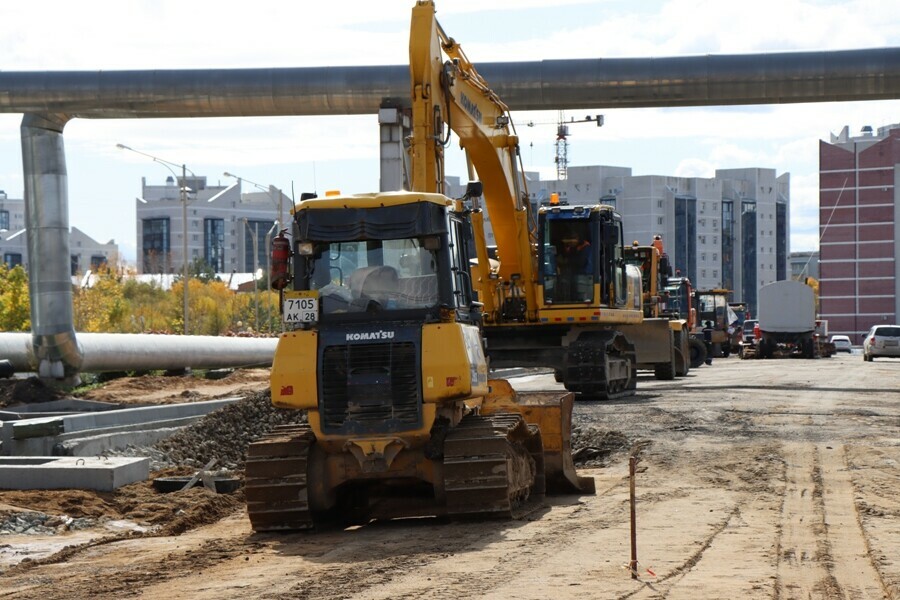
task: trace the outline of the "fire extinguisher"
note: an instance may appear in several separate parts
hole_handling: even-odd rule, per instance
[[[290,240],[285,236],[287,229],[283,229],[272,241],[271,260],[271,287],[275,290],[282,290],[287,287],[291,279],[289,267],[290,263],[291,254]]]

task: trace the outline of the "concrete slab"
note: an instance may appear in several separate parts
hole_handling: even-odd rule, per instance
[[[0,411],[0,421],[8,421],[44,417],[58,417],[89,412],[98,412],[125,408],[123,404],[68,398],[46,402],[9,405]],[[129,405],[128,408],[135,408],[139,406]]]
[[[121,457],[112,457],[108,458],[88,457],[83,458],[43,456],[44,457],[0,457],[0,489],[26,490],[31,489],[85,489],[101,491],[112,491],[124,485],[149,479],[149,458]]]
[[[81,432],[89,432],[85,436],[96,435],[93,430],[122,431],[131,428],[138,430],[150,428],[157,429],[165,426],[157,423],[199,418],[217,409],[239,400],[240,396],[209,401],[121,409],[83,414],[18,420],[4,423],[0,427],[0,455],[53,454],[53,448],[61,436]],[[40,440],[33,443],[27,443],[26,440]]]

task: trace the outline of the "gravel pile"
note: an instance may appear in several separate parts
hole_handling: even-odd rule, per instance
[[[39,512],[20,512],[0,516],[0,535],[22,534],[27,535],[52,535],[67,531],[90,528],[96,524],[97,520],[89,518],[73,518],[65,516],[54,516]]]
[[[261,437],[277,425],[307,422],[304,411],[278,409],[271,405],[270,391],[266,390],[251,395],[210,413],[191,425],[178,430],[175,434],[149,447],[129,447],[124,450],[109,454],[150,457],[153,471],[171,467],[187,466],[198,469],[204,467],[211,459],[216,458],[216,470],[242,470],[248,444]]]
[[[303,411],[277,409],[271,405],[269,390],[265,390],[251,395],[207,415],[192,425],[178,430],[175,434],[151,447],[129,447],[124,450],[106,454],[150,457],[151,469],[155,471],[173,467],[203,468],[210,459],[216,458],[216,469],[227,471],[242,470],[248,445],[278,425],[305,422],[307,417]],[[573,424],[572,438],[573,457],[576,465],[591,467],[604,466],[612,454],[629,449],[633,443],[622,432],[608,430],[586,423]]]

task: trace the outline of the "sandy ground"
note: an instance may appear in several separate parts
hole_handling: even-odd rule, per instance
[[[638,580],[630,576],[627,455],[618,456],[607,468],[582,471],[596,477],[597,495],[549,498],[541,508],[517,521],[461,522],[421,519],[376,523],[352,529],[288,535],[254,535],[240,506],[222,506],[204,490],[193,490],[194,501],[169,510],[190,514],[181,527],[150,534],[97,533],[87,544],[82,531],[43,540],[0,537],[0,545],[67,542],[70,548],[8,567],[0,574],[0,598],[374,598],[508,598],[827,599],[900,598],[900,361],[863,362],[859,354],[828,359],[755,361],[719,360],[671,383],[641,377],[638,395],[630,400],[576,405],[576,420],[627,433],[640,449],[637,482]],[[142,522],[133,511],[151,500],[134,491],[134,507],[111,498],[116,515]],[[519,390],[558,389],[550,376],[535,376],[516,379]],[[1,494],[0,503],[22,506],[30,500]]]

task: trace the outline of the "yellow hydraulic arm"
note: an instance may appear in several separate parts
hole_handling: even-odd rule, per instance
[[[412,108],[412,137],[410,146],[412,167],[412,191],[444,193],[444,124],[459,137],[460,143],[483,185],[485,202],[497,243],[500,279],[492,279],[485,240],[482,213],[476,209],[472,219],[478,262],[473,287],[478,291],[487,321],[497,322],[503,294],[517,293],[525,296],[528,320],[535,320],[537,315],[536,259],[528,202],[520,190],[517,165],[518,137],[510,132],[511,125],[507,107],[489,87],[466,57],[459,45],[443,31],[435,17],[435,6],[433,0],[419,0],[413,10],[410,39],[410,64]],[[519,290],[513,291],[507,287],[510,283]],[[442,52],[449,58],[444,62]]]

